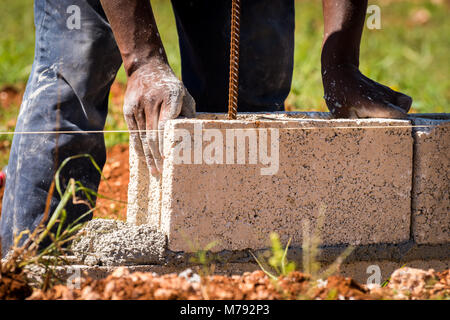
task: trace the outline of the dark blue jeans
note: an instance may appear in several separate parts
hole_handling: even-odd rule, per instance
[[[36,134],[16,134],[13,140],[0,222],[0,232],[4,256],[13,243],[14,236],[25,230],[34,230],[41,220],[45,210],[47,196],[55,173],[63,160],[71,156],[86,153],[91,155],[102,169],[106,159],[104,138],[102,133],[81,133],[89,131],[103,130],[107,114],[109,90],[122,61],[109,24],[98,0],[35,0],[35,15],[36,37],[34,61],[17,122],[16,132],[51,132]],[[283,110],[284,101],[290,89],[293,66],[294,34],[294,0],[245,0],[242,4],[242,19],[239,111],[274,111]],[[181,53],[183,82],[197,103],[197,111],[226,112],[227,108],[229,38],[231,1],[191,0],[173,0]],[[96,192],[101,177],[89,160],[83,158],[69,162],[61,174],[60,182],[64,188],[72,177]],[[73,221],[89,210],[87,205],[70,203],[67,207],[68,222]],[[67,10],[73,4],[80,8],[81,28],[69,29],[67,23],[71,15]],[[50,215],[61,200],[56,191],[51,198]],[[57,135],[54,131],[69,131]],[[92,219],[90,215],[83,220]]]

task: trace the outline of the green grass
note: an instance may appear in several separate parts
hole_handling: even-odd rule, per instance
[[[30,72],[34,54],[34,28],[32,0],[17,0],[2,3],[0,13],[0,87],[4,84],[23,84],[27,79]]]
[[[450,112],[450,83],[448,75],[450,68],[448,56],[450,45],[450,24],[448,20],[450,6],[444,1],[440,5],[425,1],[370,1],[381,6],[382,30],[370,30],[365,27],[361,49],[361,69],[367,76],[412,96],[414,100],[413,109],[419,112]],[[326,110],[322,97],[323,93],[320,75],[320,54],[323,25],[321,6],[320,1],[304,1],[296,1],[296,29],[295,62],[292,90],[286,102],[289,109],[306,110]],[[27,80],[34,54],[34,36],[32,0],[15,0],[2,5],[0,13],[0,76],[0,88],[5,85],[12,85],[22,89]],[[176,74],[180,77],[181,69],[177,36],[174,19],[169,0],[152,0],[157,21],[170,63]],[[112,111],[107,121],[107,129],[124,129],[125,125],[121,118],[121,106],[112,106]],[[430,20],[424,25],[411,23],[411,15],[419,9],[426,9],[430,14]],[[5,111],[0,105],[0,130],[5,129],[5,124],[17,115],[17,111]],[[107,134],[106,140],[108,146],[127,140],[126,134]],[[126,78],[122,68],[117,77],[118,82],[126,83]],[[0,154],[0,167],[3,158]],[[0,140],[6,138],[0,135]]]

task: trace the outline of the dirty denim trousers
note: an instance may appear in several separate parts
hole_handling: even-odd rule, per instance
[[[90,154],[102,169],[106,159],[106,154],[103,134],[86,132],[103,130],[107,114],[110,87],[122,62],[112,31],[98,0],[35,0],[34,6],[36,31],[35,58],[22,103],[14,137],[8,166],[7,179],[0,221],[0,233],[4,256],[13,243],[14,236],[25,230],[34,230],[43,217],[50,187],[56,171],[64,160],[74,155]],[[294,0],[244,0],[242,6],[239,111],[281,111],[290,89],[293,65],[294,25]],[[227,112],[227,103],[231,0],[172,0],[179,38],[181,57],[183,82],[196,101],[198,112]],[[88,158],[80,158],[69,162],[61,173],[60,180],[63,191],[71,177],[96,192],[101,176]],[[86,204],[70,202],[67,206],[67,224],[90,210]],[[80,9],[80,28],[68,28],[68,20],[74,13],[67,8],[74,5]],[[59,193],[55,191],[51,198],[49,214],[53,213],[60,201]],[[42,132],[38,134],[20,134],[20,132]],[[84,221],[92,219],[92,214],[85,217]],[[54,131],[65,131],[58,134]]]

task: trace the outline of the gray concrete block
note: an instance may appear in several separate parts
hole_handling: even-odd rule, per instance
[[[292,236],[292,245],[301,245],[303,238],[303,222],[308,221],[312,229],[318,229],[323,245],[349,244],[396,243],[409,240],[410,230],[412,163],[412,136],[408,121],[375,119],[355,120],[332,120],[327,113],[297,114],[278,114],[241,114],[236,122],[224,120],[223,115],[200,115],[198,119],[180,119],[169,121],[165,131],[165,159],[163,173],[160,177],[150,177],[138,160],[139,156],[130,148],[130,162],[134,187],[148,185],[148,193],[131,191],[130,198],[135,203],[128,208],[129,223],[147,223],[156,228],[168,237],[168,249],[175,251],[192,252],[214,241],[219,241],[212,251],[268,248],[269,232],[277,232],[284,243]],[[320,207],[326,207],[322,225],[318,226]],[[145,204],[148,214],[136,207],[137,202]],[[232,140],[232,134],[239,137]]]
[[[440,114],[442,115],[416,115],[411,117],[414,125],[414,177],[412,208],[412,232],[414,240],[418,243],[423,244],[434,244],[450,242],[450,126],[450,115]]]
[[[120,265],[133,265],[159,263],[163,260],[166,244],[165,236],[148,225],[143,225],[137,226],[114,220],[99,219],[95,219],[91,221],[82,229],[83,235],[74,242],[71,248],[79,263],[90,265],[117,266]]]

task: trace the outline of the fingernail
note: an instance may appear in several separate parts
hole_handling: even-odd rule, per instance
[[[157,168],[159,172],[162,172],[163,167],[163,163],[162,159],[159,159],[157,162]]]
[[[150,172],[152,176],[158,176],[159,174],[159,172],[157,168],[155,167],[151,167],[150,170]]]

